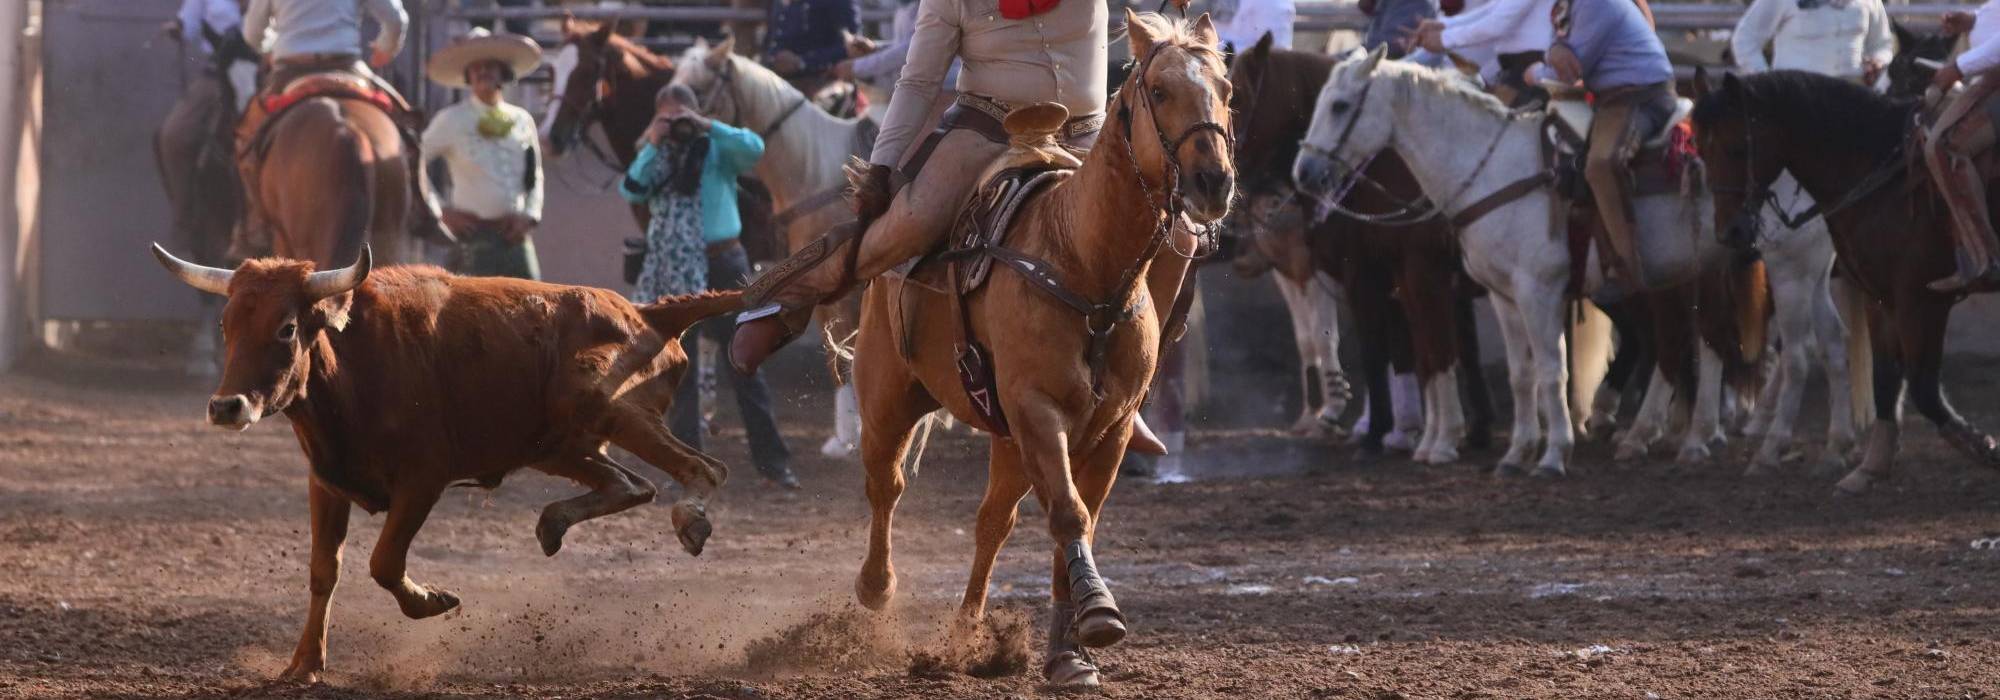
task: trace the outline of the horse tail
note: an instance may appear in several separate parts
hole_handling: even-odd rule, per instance
[[[1613,325],[1608,315],[1587,300],[1579,300],[1575,303],[1575,312],[1570,315],[1569,350],[1570,376],[1569,391],[1572,425],[1582,426],[1589,420],[1595,397],[1608,371],[1613,350]]]
[[[1865,431],[1876,418],[1874,401],[1872,341],[1869,319],[1869,301],[1865,292],[1846,278],[1837,276],[1831,279],[1831,290],[1836,309],[1847,330],[1845,337],[1852,419],[1858,429]]]
[[[1763,381],[1762,354],[1767,342],[1768,319],[1773,312],[1765,266],[1761,259],[1744,264],[1734,264],[1703,274],[1697,289],[1697,321],[1703,340],[1723,363],[1723,378],[1726,385],[1740,396],[1755,397]]]
[[[344,110],[335,102],[336,125],[333,137],[337,144],[335,151],[339,156],[330,165],[333,176],[354,185],[345,189],[347,195],[334,231],[337,237],[332,248],[334,256],[329,264],[352,259],[367,241],[378,184],[370,166],[378,158],[374,146],[363,133],[348,122]]]

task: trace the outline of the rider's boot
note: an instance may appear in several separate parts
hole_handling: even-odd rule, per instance
[[[1931,290],[1948,293],[2000,284],[2000,264],[1996,264],[1995,255],[2000,252],[2000,244],[1987,213],[1985,179],[1971,159],[1949,150],[1949,145],[1926,149],[1926,158],[1952,215],[1957,267],[1953,275],[1929,283]]]
[[[854,285],[852,261],[858,247],[862,225],[858,222],[848,222],[836,226],[753,281],[744,291],[745,312],[738,317],[738,324],[728,348],[729,360],[733,368],[744,374],[753,373],[767,359],[807,329],[815,306],[839,298]]]

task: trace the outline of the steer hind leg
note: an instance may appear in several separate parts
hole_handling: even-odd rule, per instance
[[[416,533],[421,528],[441,494],[441,487],[424,486],[420,488],[405,488],[392,496],[387,516],[370,561],[370,572],[373,579],[395,597],[402,612],[411,619],[422,619],[449,611],[459,606],[459,599],[448,591],[418,585],[407,576],[407,553]]]
[[[658,415],[634,410],[616,417],[611,441],[664,472],[683,486],[686,495],[672,508],[671,519],[679,541],[687,553],[698,557],[713,529],[706,515],[706,504],[727,479],[728,467],[717,460],[690,447],[672,435]]]
[[[538,465],[533,468],[550,475],[571,479],[591,489],[589,493],[549,504],[543,509],[536,528],[536,535],[545,555],[552,556],[561,549],[566,531],[577,523],[618,512],[653,501],[656,494],[655,486],[647,480],[619,465],[603,454],[593,452],[582,456]]]
[[[291,662],[280,679],[315,684],[326,667],[327,624],[331,598],[338,581],[342,550],[346,536],[351,505],[343,497],[313,482],[308,485],[311,524],[310,583],[311,600],[309,604],[307,621]]]

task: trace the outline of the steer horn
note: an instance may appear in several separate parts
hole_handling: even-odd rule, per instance
[[[351,291],[360,285],[368,276],[372,267],[372,253],[370,247],[364,244],[355,263],[347,268],[310,273],[305,283],[305,291],[310,298],[316,300],[323,299]]]
[[[198,290],[219,295],[227,295],[229,284],[234,272],[230,270],[204,266],[182,260],[174,256],[157,243],[152,245],[152,252],[164,268],[186,284]]]

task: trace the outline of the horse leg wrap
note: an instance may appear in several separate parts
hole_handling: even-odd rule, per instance
[[[1065,558],[1070,587],[1070,600],[1076,610],[1070,629],[1071,635],[1078,643],[1088,647],[1110,646],[1121,640],[1125,633],[1125,618],[1098,572],[1089,546],[1082,539],[1072,541],[1065,546]]]
[[[1044,661],[1044,676],[1049,684],[1061,687],[1088,687],[1098,685],[1097,669],[1087,650],[1070,639],[1069,627],[1076,610],[1075,605],[1067,602],[1053,602],[1050,607]]]

